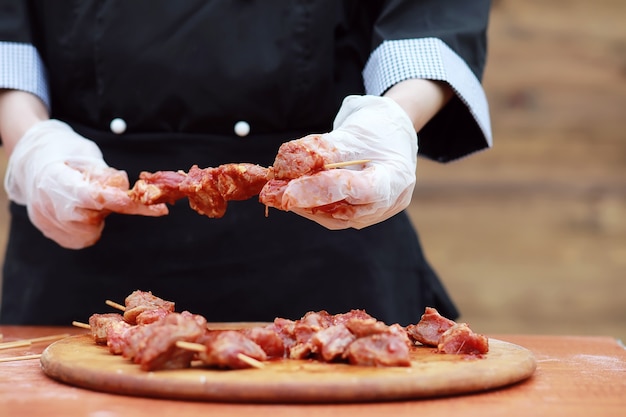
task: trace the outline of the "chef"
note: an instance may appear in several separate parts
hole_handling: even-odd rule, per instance
[[[459,314],[439,279],[426,261],[416,233],[405,211],[414,188],[417,154],[444,163],[492,146],[487,102],[480,81],[485,62],[489,0],[336,1],[235,0],[231,1],[94,1],[0,0],[0,137],[9,162],[4,185],[10,201],[10,228],[4,265],[0,322],[14,324],[66,324],[106,310],[104,299],[122,300],[135,289],[143,289],[176,302],[176,309],[202,314],[210,321],[263,321],[277,317],[298,318],[311,309],[336,313],[359,308],[388,323],[416,323],[427,305],[453,320]],[[297,180],[284,193],[292,202],[292,211],[268,210],[255,199],[230,203],[225,217],[213,220],[194,212],[183,199],[168,207],[141,207],[129,200],[123,188],[110,187],[110,177],[134,182],[141,171],[180,170],[238,162],[272,165],[280,144],[319,133],[324,142],[346,158],[367,159],[370,163]],[[352,216],[333,216],[314,207],[345,200],[356,208]]]

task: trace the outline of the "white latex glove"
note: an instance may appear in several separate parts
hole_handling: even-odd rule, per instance
[[[283,208],[315,221],[329,229],[362,228],[383,221],[405,209],[410,203],[416,179],[416,167],[418,146],[416,133],[412,123],[405,111],[393,99],[376,96],[349,96],[344,101],[334,121],[333,131],[314,138],[303,138],[304,141],[313,139],[309,145],[320,147],[319,152],[323,154],[331,150],[333,162],[365,159],[372,160],[364,166],[359,166],[321,171],[313,175],[300,177],[289,182],[282,197]],[[325,208],[319,207],[332,203],[339,203]]]
[[[77,134],[66,124],[57,120],[46,120],[31,127],[18,142],[9,159],[5,180],[5,188],[10,199],[19,204],[26,205],[31,222],[46,236],[65,248],[78,249],[93,245],[101,236],[105,217],[112,212],[157,216],[168,214],[166,205],[147,206],[133,202],[128,195],[129,183],[126,172],[110,168],[104,161],[101,151],[95,143]]]

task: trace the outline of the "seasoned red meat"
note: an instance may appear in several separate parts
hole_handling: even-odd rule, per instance
[[[159,307],[151,310],[147,310],[143,311],[136,316],[135,321],[137,325],[148,324],[155,322],[161,319],[172,312],[170,310]]]
[[[267,360],[267,356],[261,347],[241,332],[233,330],[215,330],[207,332],[197,339],[197,343],[203,344],[206,348],[206,352],[199,352],[197,358],[207,365],[220,368],[233,369],[240,369],[252,367],[249,363],[240,359],[239,356],[241,354],[259,361]]]
[[[325,170],[325,165],[330,163],[337,162],[338,153],[332,144],[323,139],[322,135],[315,134],[299,139],[284,143],[279,148],[273,164],[273,178],[262,189],[259,194],[259,201],[267,207],[271,207],[288,212],[290,204],[283,202],[283,194],[290,181],[299,177],[313,175],[318,172]],[[345,201],[327,206],[323,206],[315,209],[328,212],[347,209]]]
[[[451,327],[457,323],[440,315],[435,308],[426,307],[425,312],[421,317],[420,321],[416,324],[407,326],[406,331],[411,339],[428,346],[437,346],[439,343],[439,339],[442,334]]]
[[[89,317],[89,324],[92,335],[96,344],[107,344],[107,327],[111,325],[111,323],[125,321],[122,315],[118,313],[106,313],[102,314],[94,314]]]
[[[283,210],[283,205],[282,201],[283,195],[289,183],[289,180],[270,179],[265,185],[262,189],[259,194],[259,201],[267,207],[271,207]]]
[[[220,165],[217,169],[218,190],[226,201],[237,200],[245,200],[259,194],[261,190],[270,178],[271,173],[270,169],[253,164],[245,163],[231,164]]]
[[[241,330],[242,333],[261,347],[266,354],[268,358],[281,358],[285,356],[286,350],[284,341],[280,334],[275,329],[273,325],[262,327],[255,327]]]
[[[437,350],[442,353],[453,354],[481,355],[487,353],[489,350],[488,338],[486,336],[474,333],[465,322],[454,325],[442,334],[439,340]]]
[[[406,342],[406,337],[396,333],[381,333],[359,338],[350,344],[344,356],[346,357],[351,364],[365,366],[411,366],[409,347]]]
[[[295,322],[293,333],[297,342],[289,348],[289,357],[292,359],[303,359],[308,357],[315,352],[315,348],[311,340],[314,334],[321,330],[331,326],[333,322],[332,316],[326,311],[321,311],[317,312],[308,312],[300,319]]]
[[[345,323],[349,320],[356,319],[366,320],[371,319],[375,319],[364,310],[360,309],[354,309],[345,313],[341,313],[333,315],[332,320],[333,324],[341,324]]]
[[[328,142],[324,141],[321,135],[310,135],[300,139],[283,143],[280,147],[273,163],[274,175],[275,179],[293,179],[319,171],[323,170],[325,164],[333,162],[332,157],[335,152],[331,148]]]
[[[137,326],[133,326],[124,321],[114,322],[110,323],[107,327],[107,345],[109,349],[110,353],[117,355],[121,355],[126,345],[126,341],[129,335],[128,333],[139,328]]]
[[[173,302],[167,301],[155,296],[149,291],[148,292],[137,290],[126,297],[125,302],[124,320],[131,324],[136,324],[136,319],[139,314],[149,310],[161,309],[173,312],[175,308],[175,304]]]
[[[142,172],[139,179],[128,193],[133,200],[148,205],[166,202],[171,204],[180,199],[187,197],[191,208],[199,213],[211,218],[221,218],[226,212],[228,200],[244,200],[259,194],[263,187],[273,174],[271,169],[248,163],[233,163],[221,165],[215,168],[211,167],[202,169],[195,165],[191,167],[188,173],[181,171],[159,171],[154,173]]]
[[[384,323],[373,318],[362,319],[358,318],[351,318],[345,322],[346,327],[354,334],[358,337],[363,337],[375,334],[385,333],[385,332],[389,331],[389,326]]]
[[[207,328],[207,321],[205,317],[201,315],[197,314],[194,314],[188,311],[183,311],[179,314],[185,319],[189,319],[193,320],[200,326],[204,329],[206,330]]]
[[[186,179],[181,184],[179,188],[188,198],[190,207],[198,213],[211,218],[222,218],[226,212],[227,202],[218,190],[218,172],[216,168],[211,168],[201,169],[195,164],[189,171]]]
[[[342,357],[351,343],[356,340],[356,336],[348,330],[345,324],[337,324],[318,331],[312,336],[311,341],[314,352],[325,361],[329,362]]]
[[[270,326],[281,338],[283,341],[284,346],[286,350],[286,354],[288,354],[291,348],[296,342],[295,329],[296,321],[288,319],[277,317],[274,321]]]
[[[158,321],[147,325],[136,326],[136,330],[127,332],[126,344],[123,350],[123,357],[131,359],[135,363],[140,365],[141,369],[148,371],[162,369],[176,369],[188,367],[193,357],[195,352],[176,347],[176,341],[195,342],[206,331],[205,327],[200,325],[193,315],[185,315],[178,313],[171,313]]]
[[[171,171],[158,171],[153,173],[147,172],[141,172],[138,180],[128,194],[135,201],[148,205],[152,205],[162,203],[174,204],[179,199],[185,196],[179,189],[179,185],[185,179],[186,175],[182,170],[177,172]]]

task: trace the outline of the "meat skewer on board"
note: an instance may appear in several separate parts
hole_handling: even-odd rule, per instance
[[[263,350],[257,345],[249,340],[245,340],[243,335],[239,332],[235,331],[211,331],[201,338],[202,343],[194,342],[193,343],[181,341],[176,342],[176,346],[180,348],[192,351],[197,353],[196,358],[204,364],[220,368],[237,369],[242,369],[251,367],[260,369],[266,367],[262,361],[267,359]]]
[[[151,293],[137,290],[125,298],[125,306],[106,299],[106,304],[120,310],[124,314],[116,313],[92,314],[89,319],[89,324],[73,321],[73,325],[90,330],[95,343],[108,346],[111,353],[121,355],[140,365],[142,370],[175,369],[190,367],[191,360],[195,358],[210,366],[233,369],[249,367],[261,367],[260,360],[265,360],[267,356],[260,347],[250,340],[246,342],[243,335],[236,332],[215,338],[217,331],[208,331],[206,319],[199,315],[187,312],[177,313],[173,311],[174,303],[155,296]],[[178,342],[183,343],[202,342],[203,349],[201,353],[176,347]]]
[[[248,351],[258,357],[258,359],[240,352],[245,344],[239,343],[241,340],[224,340],[227,338],[222,338],[221,343],[206,343],[207,338],[202,336],[197,340],[204,340],[204,343],[192,342],[181,340],[175,342],[176,347],[196,353],[194,357],[201,361],[205,364],[221,368],[236,369],[240,369],[248,367],[261,368],[266,366],[260,361],[266,359],[265,354],[257,355],[260,348],[248,347]],[[98,329],[87,324],[75,321],[71,323],[76,327],[93,330],[92,334],[96,343],[102,344],[102,337],[98,335]],[[171,369],[176,367],[169,365],[164,368]],[[187,364],[180,362],[181,367]],[[168,354],[165,350],[162,354]]]
[[[174,303],[155,296],[151,293],[137,290],[126,297],[124,305],[106,300],[121,313],[92,314],[88,324],[73,324],[90,329],[96,343],[108,345],[110,353],[121,355],[139,365],[142,370],[177,369],[189,367],[193,361],[200,361],[206,366],[225,369],[262,368],[264,361],[274,358],[316,360],[322,362],[341,362],[363,366],[411,366],[411,347],[418,345],[433,346],[436,352],[446,354],[458,354],[480,357],[490,349],[486,336],[474,333],[466,323],[457,323],[442,316],[433,308],[427,308],[418,323],[404,327],[397,324],[387,325],[361,310],[354,310],[340,314],[330,314],[324,310],[316,312],[310,311],[297,321],[278,317],[272,323],[235,330],[211,330],[205,317],[185,311],[178,313],[174,311]]]

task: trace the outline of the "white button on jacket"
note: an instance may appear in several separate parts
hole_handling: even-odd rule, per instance
[[[110,128],[113,133],[117,134],[121,134],[125,132],[127,127],[126,123],[123,119],[119,118],[114,118],[110,123]]]
[[[241,137],[244,137],[248,135],[250,131],[250,124],[244,121],[238,121],[234,126],[234,130],[235,134]]]

